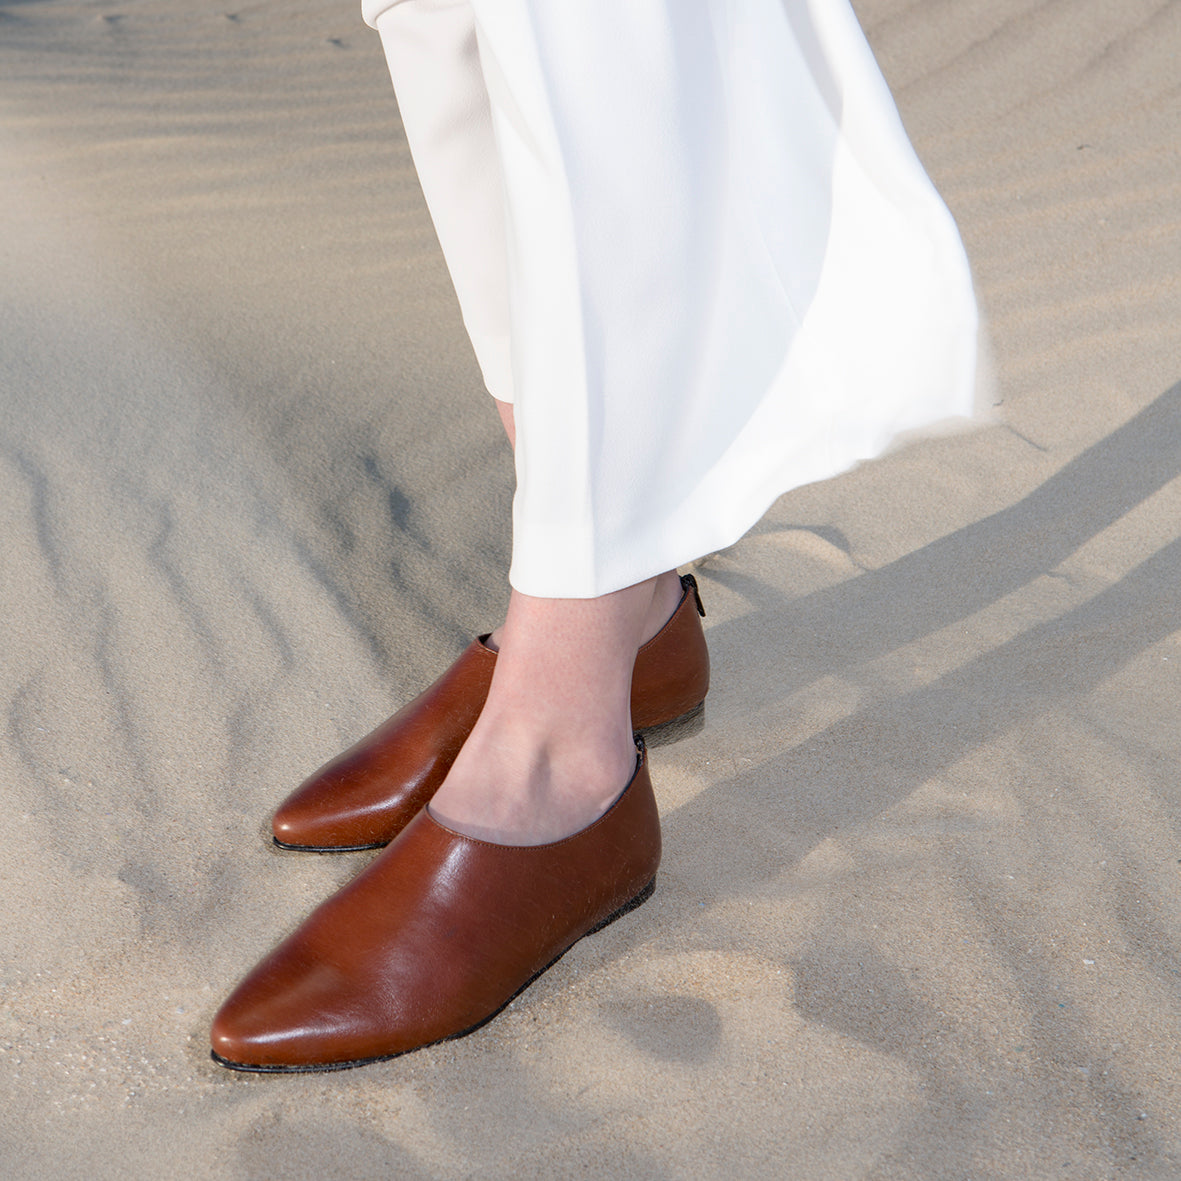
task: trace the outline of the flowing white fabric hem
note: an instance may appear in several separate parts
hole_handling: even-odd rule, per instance
[[[546,597],[590,597],[621,588],[735,542],[779,495],[878,455],[898,436],[973,411],[977,321],[969,268],[954,222],[917,161],[848,0],[471,0],[504,206],[512,372],[517,437],[512,584],[525,593]]]

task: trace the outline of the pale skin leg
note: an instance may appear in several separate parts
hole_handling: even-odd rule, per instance
[[[437,821],[469,835],[505,844],[541,844],[572,834],[596,819],[619,794],[633,772],[635,757],[630,714],[630,681],[637,648],[660,629],[675,609],[682,590],[675,570],[595,599],[542,599],[512,591],[505,624],[492,635],[499,654],[487,701],[476,726],[428,808]],[[516,440],[511,405],[496,402],[510,442]]]

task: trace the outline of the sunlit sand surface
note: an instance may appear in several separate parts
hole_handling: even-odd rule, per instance
[[[921,156],[962,227],[992,337],[996,420],[973,433],[921,441],[835,480],[785,496],[741,544],[698,563],[715,671],[703,730],[652,755],[667,847],[655,898],[577,949],[473,1037],[347,1074],[277,1078],[232,1075],[208,1060],[209,1018],[238,976],[366,858],[281,855],[266,843],[268,812],[301,778],[429,682],[473,634],[495,626],[505,603],[512,468],[476,371],[414,176],[377,41],[351,6],[263,0],[232,9],[155,0],[0,2],[0,575],[5,617],[0,789],[8,832],[0,879],[0,1172],[11,1178],[725,1177],[834,1178],[1167,1177],[1181,1175],[1181,593],[1181,156],[1181,6],[1161,0],[859,0],[857,7]]]

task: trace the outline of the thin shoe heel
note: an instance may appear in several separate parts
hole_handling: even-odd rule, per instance
[[[656,880],[655,875],[646,886],[635,896],[586,932],[587,935],[592,935],[602,930],[616,920],[635,910],[652,897],[654,893]]]
[[[699,733],[704,727],[704,713],[705,703],[703,701],[685,713],[669,721],[639,731],[649,747],[668,745]]]

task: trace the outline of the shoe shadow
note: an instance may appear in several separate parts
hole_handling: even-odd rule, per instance
[[[588,957],[590,971],[633,963],[632,950],[658,965],[687,948],[715,947],[732,959],[753,944],[757,959],[782,964],[792,981],[782,1003],[804,1020],[905,1065],[924,1096],[907,1139],[937,1143],[954,1159],[972,1160],[980,1125],[958,1120],[949,1140],[946,1112],[987,1111],[992,1101],[974,1073],[993,1048],[971,1044],[965,1062],[930,1049],[948,1030],[949,1020],[917,982],[940,987],[939,965],[904,965],[847,923],[847,910],[822,908],[803,924],[776,910],[793,933],[770,935],[767,926],[743,931],[744,904],[772,898],[783,875],[832,835],[868,824],[976,751],[1093,693],[1152,646],[1181,629],[1181,542],[1170,540],[1102,591],[910,691],[878,690],[864,705],[804,739],[721,778],[663,817],[665,856],[656,898],[633,922],[618,924]],[[956,531],[886,566],[785,603],[773,586],[705,565],[696,571],[708,594],[710,580],[739,588],[760,610],[711,628],[708,639],[720,665],[741,670],[767,697],[758,702],[772,717],[776,705],[828,673],[857,672],[878,658],[968,618],[1042,577],[1181,474],[1181,382],[1012,506]],[[1007,1011],[1030,1015],[1032,1045],[1047,1063],[1090,1062],[1099,1051],[1084,1025],[1038,1019],[1066,979],[1060,959],[1030,957],[1050,911],[1016,914],[1006,893],[998,896],[987,859],[967,857],[961,903],[987,935],[987,955],[1010,992]],[[702,999],[685,993],[672,998],[686,1010],[681,1041],[643,1030],[632,1011],[657,1002],[619,987],[604,1003],[606,1026],[623,1034],[655,1064],[694,1052],[702,1064],[719,1044],[748,1034],[726,1026]],[[1136,952],[1136,969],[1154,979],[1159,995],[1176,996],[1175,933],[1161,927],[1131,877],[1134,901],[1105,935]],[[1133,1128],[1140,1160],[1165,1159],[1138,1112],[1145,1100],[1098,1068],[1077,1084],[1077,1102],[1090,1102],[1106,1127]],[[1119,854],[1116,837],[1100,856]]]
[[[707,566],[703,576],[735,586],[768,610],[773,627],[759,628],[770,644],[748,647],[770,669],[786,638],[792,652],[817,657],[831,673],[868,661],[974,614],[1056,568],[1076,550],[1181,474],[1181,381],[1123,425],[1076,457],[1031,493],[1009,507],[936,540],[886,566],[784,605],[774,590],[758,586],[734,572]],[[746,617],[710,632],[711,645],[725,647],[730,629],[749,627]],[[787,693],[798,686],[785,681]]]
[[[695,922],[701,897],[739,895],[766,885],[840,827],[871,821],[964,757],[1012,729],[1096,689],[1145,650],[1181,627],[1181,539],[1165,545],[1108,588],[1055,618],[1039,624],[918,689],[873,700],[803,741],[727,776],[664,817],[665,866],[691,888],[658,891],[661,926],[670,932]],[[1083,452],[1016,504],[945,536],[884,567],[786,603],[762,583],[704,564],[697,577],[735,586],[762,609],[712,628],[708,638],[719,663],[740,669],[758,686],[774,686],[770,707],[815,681],[817,668],[839,675],[967,618],[1051,572],[1075,551],[1181,474],[1181,388],[1179,382],[1114,432]],[[650,933],[623,923],[616,938],[645,939]]]

